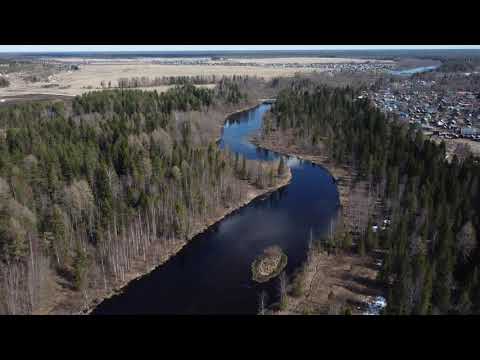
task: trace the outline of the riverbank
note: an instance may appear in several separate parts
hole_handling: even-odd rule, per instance
[[[276,315],[301,314],[340,314],[347,310],[352,314],[363,314],[374,299],[382,295],[382,290],[376,280],[380,265],[378,258],[372,255],[361,256],[351,253],[329,253],[325,250],[314,247],[310,251],[308,258],[297,281],[301,282],[300,286],[303,290],[295,296],[287,295],[286,307],[282,310],[275,310],[271,313]],[[255,136],[250,141],[259,147],[312,162],[327,169],[335,180],[337,186],[344,224],[344,231],[351,231],[354,221],[351,200],[354,179],[356,175],[352,167],[345,165],[339,165],[331,161],[327,155],[320,150],[314,154],[309,153],[301,147],[295,144],[294,137],[291,131],[281,133],[273,132],[267,136]]]
[[[313,249],[310,254],[309,259],[303,266],[303,290],[295,297],[292,292],[287,293],[286,309],[271,312],[275,315],[343,315],[347,311],[353,315],[364,315],[368,310],[370,304],[383,294],[383,290],[376,281],[379,266],[370,255],[362,257],[349,253],[330,254],[326,251],[319,249]]]
[[[290,169],[285,176],[279,179],[276,185],[263,189],[258,189],[255,186],[244,181],[244,189],[243,194],[245,194],[244,198],[240,201],[226,208],[217,211],[215,215],[208,218],[205,223],[199,223],[195,224],[194,228],[189,235],[187,240],[182,240],[174,239],[162,258],[152,264],[150,260],[146,262],[150,263],[142,270],[129,273],[121,283],[113,289],[107,292],[99,294],[95,299],[76,314],[83,314],[87,315],[91,313],[99,303],[111,297],[122,293],[129,283],[153,271],[158,267],[161,266],[173,257],[196,236],[206,231],[212,226],[221,221],[232,213],[240,209],[255,200],[279,189],[289,184],[292,177]]]
[[[149,273],[166,262],[180,251],[193,238],[237,210],[245,206],[254,200],[287,185],[291,180],[292,175],[289,169],[284,176],[275,178],[275,185],[261,189],[245,180],[241,181],[241,191],[243,195],[241,200],[226,207],[219,207],[204,221],[195,223],[186,240],[177,239],[159,240],[153,243],[145,257],[138,258],[133,260],[131,270],[121,279],[111,282],[105,287],[104,282],[97,279],[92,286],[83,294],[72,290],[59,276],[51,286],[52,290],[45,302],[33,314],[90,314],[100,302],[106,299],[123,292],[129,283]],[[232,113],[247,111],[258,106],[258,101],[250,106],[228,114],[227,119]],[[211,133],[212,137],[219,134]]]
[[[352,168],[348,166],[335,164],[324,153],[310,154],[308,153],[299,146],[295,145],[293,138],[293,134],[291,131],[287,131],[280,137],[274,132],[267,136],[253,136],[250,140],[251,142],[260,148],[273,151],[287,155],[296,157],[303,160],[309,161],[315,164],[326,168],[335,180],[339,194],[339,198],[342,209],[348,209],[349,196],[352,185],[352,181],[354,173]]]

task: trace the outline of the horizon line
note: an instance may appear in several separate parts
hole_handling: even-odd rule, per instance
[[[480,45],[0,45],[0,53],[8,54],[53,53],[126,53],[130,52],[135,53],[143,52],[150,53],[176,53],[189,52],[193,53],[204,52],[283,52],[303,51],[307,52],[346,51],[383,51],[418,50],[422,51],[435,50],[480,50]]]

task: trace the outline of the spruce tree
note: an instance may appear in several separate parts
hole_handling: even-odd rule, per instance
[[[279,176],[283,176],[285,174],[286,170],[285,164],[282,156],[281,158],[280,156],[280,160],[277,173],[278,175]]]
[[[88,260],[86,252],[77,241],[73,263],[73,273],[74,285],[77,290],[83,290],[87,285]]]

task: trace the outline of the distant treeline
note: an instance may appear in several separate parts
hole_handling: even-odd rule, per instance
[[[147,77],[142,77],[122,78],[118,79],[117,84],[118,88],[127,88],[148,87],[168,85],[180,85],[191,84],[195,85],[208,84],[212,84],[223,81],[248,81],[250,76],[241,76],[235,75],[231,76],[201,75],[196,76],[167,76],[151,78]],[[103,81],[104,86],[105,88],[105,83]]]
[[[40,61],[16,60],[0,60],[0,73],[7,74],[16,73],[20,73],[23,79],[28,82],[46,81],[48,77],[61,71],[73,70],[78,69],[78,66],[66,64],[57,64]]]

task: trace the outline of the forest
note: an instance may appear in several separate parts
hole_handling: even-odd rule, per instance
[[[477,57],[467,57],[463,58],[459,58],[447,59],[443,61],[441,65],[436,71],[444,73],[459,72],[471,72],[476,70],[480,64],[480,59]]]
[[[86,304],[96,289],[112,289],[126,278],[138,259],[145,261],[148,257],[165,258],[174,240],[187,241],[197,228],[217,211],[236,204],[244,198],[246,184],[261,188],[274,185],[278,178],[276,164],[269,165],[248,161],[238,155],[217,149],[215,141],[227,113],[253,103],[242,91],[237,82],[225,79],[213,89],[198,88],[191,84],[177,86],[163,93],[137,90],[108,90],[86,93],[70,102],[30,102],[0,108],[0,314],[26,314],[34,312],[60,293],[54,283],[62,283],[61,293],[77,294]]]
[[[307,79],[297,79],[287,88],[280,91],[271,113],[264,121],[264,133],[293,131],[296,143],[312,150],[321,148],[337,164],[347,164],[355,170],[356,181],[366,181],[385,205],[380,218],[391,218],[391,225],[378,232],[372,232],[372,225],[377,219],[367,219],[368,224],[360,234],[346,233],[336,240],[337,247],[345,251],[355,251],[361,255],[374,252],[383,254],[383,263],[378,277],[387,290],[387,303],[386,314],[461,314],[480,313],[480,279],[479,270],[480,256],[478,238],[480,202],[479,195],[480,166],[477,159],[469,155],[462,158],[455,156],[451,162],[445,161],[445,145],[435,143],[425,138],[421,132],[391,115],[386,115],[378,110],[366,99],[359,99],[356,91],[352,87],[336,88],[318,84]],[[355,240],[352,246],[351,236]]]

